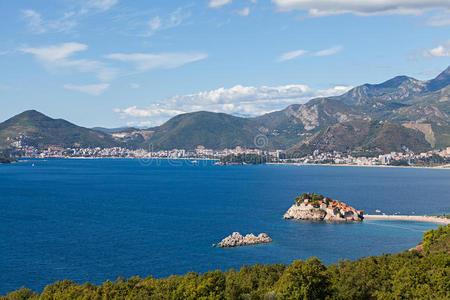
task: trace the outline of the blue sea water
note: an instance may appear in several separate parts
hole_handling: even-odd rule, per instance
[[[217,269],[239,268],[244,264],[290,263],[294,260],[317,256],[327,264],[336,262],[341,258],[355,259],[365,256],[399,252],[414,246],[421,240],[424,231],[437,227],[438,224],[400,221],[365,221],[361,223],[331,224],[316,222],[301,222],[281,219],[282,215],[292,204],[295,196],[303,192],[318,192],[370,213],[378,209],[388,214],[394,213],[423,215],[450,212],[450,171],[431,169],[266,165],[248,166],[214,166],[212,161],[199,161],[197,165],[184,161],[113,159],[79,160],[52,159],[48,160],[30,160],[0,167],[0,295],[23,286],[40,291],[48,284],[58,280],[69,279],[82,283],[86,282],[99,283],[122,276],[129,277],[135,275],[161,277],[193,271],[201,272]],[[271,244],[225,249],[210,246],[236,230],[244,234],[265,232],[274,239]]]

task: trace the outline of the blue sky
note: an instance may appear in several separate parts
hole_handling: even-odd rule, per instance
[[[450,2],[439,0],[422,1],[414,0],[367,1],[345,0],[327,1],[319,0],[234,0],[168,1],[80,0],[12,1],[0,0],[0,60],[2,68],[0,75],[1,121],[28,109],[36,109],[52,117],[65,119],[86,127],[154,126],[179,113],[205,110],[252,116],[283,108],[292,103],[302,103],[314,97],[341,94],[351,87],[365,83],[378,83],[397,75],[405,75],[428,80],[450,65]]]

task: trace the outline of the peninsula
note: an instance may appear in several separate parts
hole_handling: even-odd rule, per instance
[[[345,203],[316,194],[303,193],[301,196],[295,198],[295,204],[284,214],[283,219],[307,220],[328,221],[337,221],[341,222],[352,221],[360,221],[364,218],[362,209],[358,211],[354,208],[345,204]]]

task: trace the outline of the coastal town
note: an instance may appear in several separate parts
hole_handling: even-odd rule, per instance
[[[52,146],[45,149],[40,149],[17,141],[12,144],[14,148],[15,153],[19,153],[19,158],[134,158],[149,159],[153,158],[170,159],[213,159],[222,161],[226,157],[239,157],[240,161],[227,160],[224,164],[255,164],[255,155],[264,159],[257,160],[257,163],[321,164],[340,165],[371,166],[433,166],[450,167],[450,146],[441,151],[440,149],[419,153],[415,153],[404,147],[401,152],[393,152],[382,154],[359,152],[353,152],[349,153],[333,151],[334,152],[322,152],[315,150],[312,154],[296,157],[281,149],[272,151],[259,149],[251,149],[238,146],[232,149],[215,150],[206,148],[201,145],[197,146],[194,150],[180,149],[164,150],[153,151],[144,149],[129,149],[121,147],[104,148],[96,147],[84,147],[65,148]]]

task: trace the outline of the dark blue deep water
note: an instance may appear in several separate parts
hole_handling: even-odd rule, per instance
[[[391,168],[305,166],[213,166],[212,162],[200,161],[197,166],[181,161],[171,162],[162,160],[149,162],[123,159],[83,160],[54,160],[26,161],[9,165],[0,165],[0,294],[25,286],[40,291],[48,284],[58,280],[69,279],[82,283],[86,282],[99,283],[122,276],[129,277],[133,275],[160,277],[192,271],[202,272],[215,269],[239,268],[244,264],[289,263],[295,260],[317,256],[327,264],[337,262],[339,258],[355,259],[365,256],[399,252],[417,245],[425,231],[439,226],[429,223],[390,221],[367,221],[349,224],[332,224],[290,221],[281,219],[282,214],[293,204],[293,197],[302,192],[318,192],[370,213],[378,209],[386,213],[419,214],[450,213],[450,170]],[[229,249],[212,248],[210,244],[215,243],[235,230],[244,234],[266,232],[275,241],[269,244]]]

